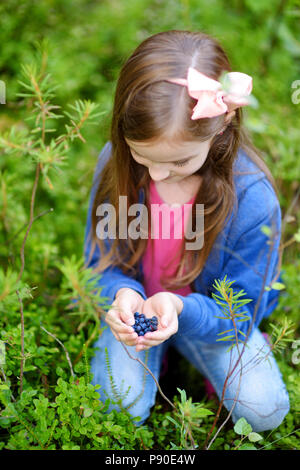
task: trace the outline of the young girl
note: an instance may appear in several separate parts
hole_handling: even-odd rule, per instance
[[[158,381],[164,356],[169,346],[176,348],[212,385],[220,399],[227,374],[231,373],[225,389],[224,403],[234,422],[244,416],[256,432],[278,427],[289,410],[289,398],[279,370],[268,344],[258,327],[262,319],[270,315],[278,301],[278,291],[269,287],[280,273],[278,249],[280,241],[281,213],[272,176],[250,141],[242,125],[242,107],[249,104],[253,78],[242,72],[232,72],[228,59],[221,45],[214,39],[203,33],[173,30],[153,35],[141,43],[122,67],[116,88],[111,129],[111,138],[100,154],[93,182],[85,236],[85,265],[95,270],[102,295],[112,307],[101,320],[103,329],[95,345],[95,354],[90,365],[94,384],[101,384],[99,391],[101,400],[111,398],[108,411],[124,409],[129,411],[137,426],[145,422],[155,401],[157,390],[155,381],[139,362],[132,359],[129,355],[142,359]],[[233,281],[234,292],[244,291],[249,302],[241,308],[244,321],[236,323],[236,338],[233,322],[225,317],[221,308],[212,296],[214,281],[222,279]],[[152,221],[151,210],[156,203],[159,208],[171,208],[173,213],[172,230],[181,230],[182,238],[150,236],[150,229],[157,230],[157,221]],[[134,218],[130,208],[137,203],[147,208],[148,237],[120,237],[119,228],[128,228]],[[158,329],[139,337],[133,328],[135,311],[149,317],[158,316]],[[105,203],[116,210],[108,219],[116,225],[107,238],[99,235],[99,207]],[[187,249],[186,227],[188,220],[192,221],[197,248]],[[231,340],[221,341],[222,336],[232,335],[237,344],[228,351]],[[120,212],[120,196],[126,197],[125,210]],[[201,215],[204,223],[200,229],[194,225]],[[268,225],[271,235],[261,229]],[[239,360],[245,338],[247,343]]]

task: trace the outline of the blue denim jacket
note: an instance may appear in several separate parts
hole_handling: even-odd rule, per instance
[[[218,337],[217,334],[232,328],[232,321],[220,318],[224,316],[220,307],[212,297],[212,292],[218,294],[213,285],[216,279],[222,280],[226,274],[228,280],[235,281],[231,286],[235,292],[242,290],[246,293],[241,298],[253,300],[240,309],[249,316],[249,320],[238,323],[239,330],[246,334],[254,314],[257,327],[263,318],[269,316],[277,305],[279,292],[273,289],[265,291],[264,286],[269,286],[275,275],[279,255],[278,251],[281,232],[281,211],[278,199],[271,185],[264,174],[251,160],[243,150],[239,149],[234,165],[234,171],[251,174],[234,174],[234,184],[237,197],[237,207],[227,219],[225,226],[216,239],[202,272],[194,281],[194,292],[186,296],[176,294],[183,302],[183,309],[179,317],[178,333],[197,337],[208,343],[214,343]],[[128,287],[137,291],[145,299],[147,298],[143,284],[142,259],[138,267],[141,274],[137,279],[124,274],[119,267],[110,267],[100,274],[97,284],[101,289],[100,297],[107,297],[109,305],[113,301],[118,290],[123,287]],[[84,255],[86,263],[90,253],[91,241],[87,238],[91,228],[91,214],[92,204],[101,176],[102,170],[111,155],[111,142],[107,142],[99,155],[94,175],[86,223]],[[261,231],[262,225],[269,225],[276,235],[273,246],[268,243],[269,238]],[[97,246],[88,267],[95,267],[99,260],[100,252]],[[146,197],[142,188],[139,194],[139,203],[143,203]],[[104,241],[108,247],[110,240]]]

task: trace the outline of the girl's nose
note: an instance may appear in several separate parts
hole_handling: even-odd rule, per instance
[[[156,169],[156,170],[152,168],[153,169],[149,169],[149,173],[151,177],[154,181],[158,181],[166,179],[170,175],[170,171],[168,170],[163,171],[159,170]]]

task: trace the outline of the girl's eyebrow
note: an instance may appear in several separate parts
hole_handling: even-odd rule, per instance
[[[185,158],[180,160],[168,162],[156,162],[159,163],[176,163],[183,162],[189,159],[194,158],[198,155],[193,155],[191,156],[185,157]],[[137,151],[133,149],[136,154],[142,158],[146,158],[144,157],[137,152]]]

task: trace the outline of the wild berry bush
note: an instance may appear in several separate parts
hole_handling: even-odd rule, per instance
[[[6,83],[6,103],[0,105],[0,379],[0,449],[201,449],[205,445],[211,449],[238,450],[251,449],[299,449],[299,286],[300,278],[299,247],[299,102],[295,83],[299,76],[300,47],[297,38],[298,2],[243,2],[236,0],[229,5],[222,0],[201,4],[196,0],[184,1],[135,0],[125,4],[119,0],[90,3],[85,0],[42,1],[33,4],[11,0],[0,5],[1,25],[0,80]],[[216,434],[218,428],[228,414],[222,407],[218,422],[210,435],[219,404],[206,397],[201,376],[181,357],[172,370],[172,357],[162,391],[166,397],[158,393],[156,404],[147,422],[142,427],[135,427],[128,411],[107,413],[109,400],[100,403],[96,387],[92,386],[89,364],[93,354],[93,342],[101,332],[99,318],[108,309],[90,271],[83,269],[83,237],[93,173],[98,153],[107,140],[115,82],[122,63],[141,40],[154,33],[168,29],[200,29],[217,36],[229,52],[234,68],[255,77],[253,92],[260,106],[246,111],[246,124],[276,179],[279,188],[284,221],[282,238],[283,284],[275,287],[282,290],[279,303],[271,318],[263,322],[262,327],[271,337],[277,360],[290,395],[291,410],[279,428],[257,436],[243,420],[233,426],[230,421]],[[223,278],[216,285],[221,295],[231,288]],[[74,297],[81,299],[75,306],[72,302]]]

